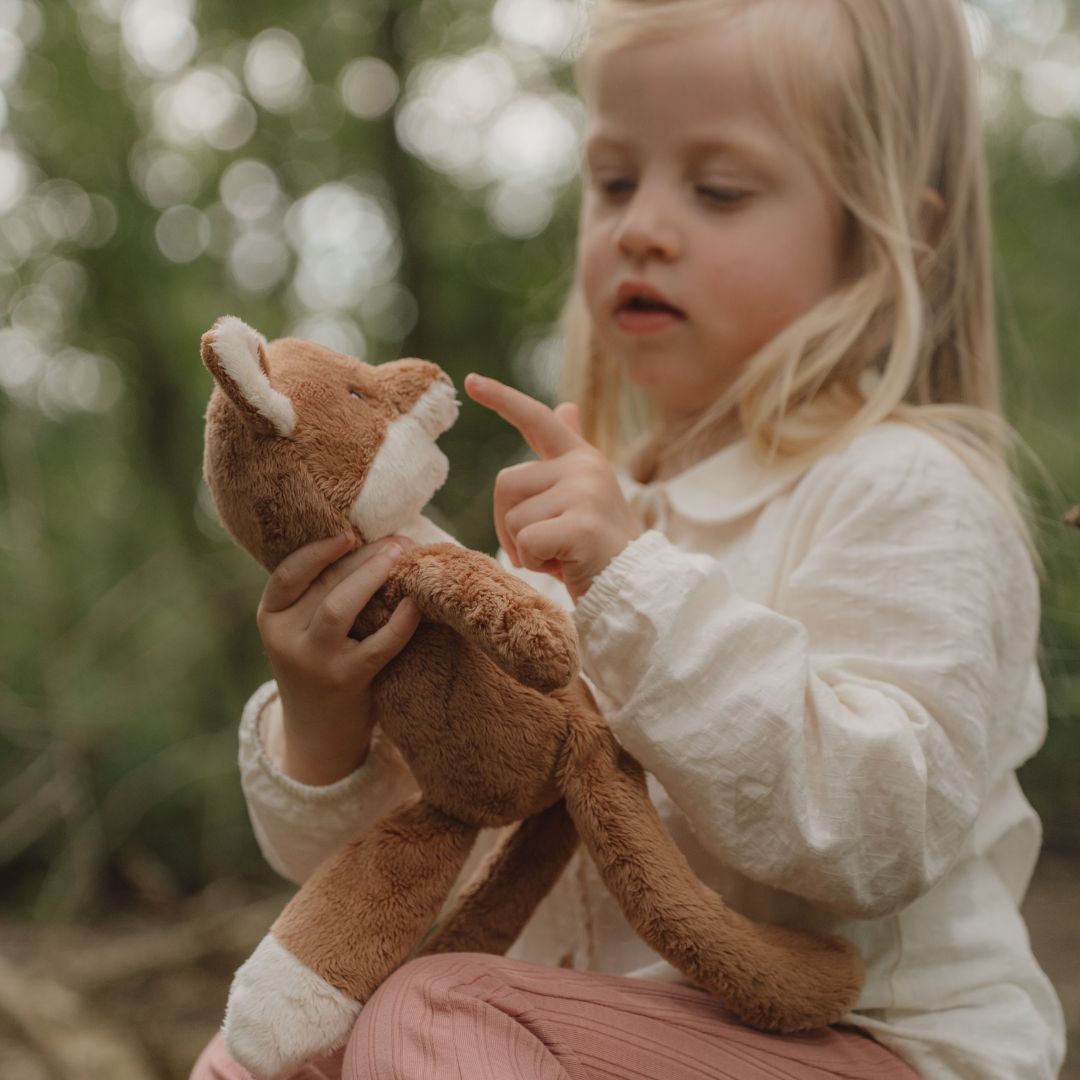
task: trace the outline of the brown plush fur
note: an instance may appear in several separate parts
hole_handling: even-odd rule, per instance
[[[476,839],[477,829],[444,814],[418,796],[393,812],[321,866],[273,925],[272,933],[291,953],[349,997],[363,1002],[402,961],[430,925],[457,878]]]
[[[535,899],[548,893],[577,849],[579,841],[577,831],[564,801],[560,800],[547,809],[524,820],[492,853],[471,884],[459,896],[453,912],[441,921],[435,933],[423,943],[417,954],[423,956],[448,952],[485,952],[501,955],[514,943],[534,910]]]
[[[864,977],[857,950],[840,938],[755,924],[734,913],[696,879],[654,812],[640,766],[618,746],[577,673],[576,637],[567,614],[482,554],[441,543],[412,547],[358,619],[352,634],[360,639],[384,624],[403,596],[416,600],[424,618],[409,644],[378,676],[372,689],[385,736],[399,748],[422,794],[394,811],[322,866],[286,908],[271,932],[294,956],[347,996],[361,1002],[418,946],[462,869],[479,828],[520,823],[420,950],[423,954],[462,949],[500,953],[510,946],[566,865],[580,837],[631,924],[652,948],[755,1027],[776,1031],[803,1030],[836,1021],[854,1005]],[[372,368],[318,346],[287,339],[260,349],[259,364],[296,410],[295,430],[286,438],[257,420],[236,381],[223,375],[212,330],[204,339],[203,358],[218,382],[207,413],[206,475],[222,521],[242,546],[270,571],[294,548],[342,530],[391,422],[410,409],[434,380],[447,378],[434,365],[410,359]]]

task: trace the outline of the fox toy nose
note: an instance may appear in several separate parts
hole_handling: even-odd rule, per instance
[[[411,413],[415,415],[426,434],[433,440],[451,427],[457,418],[460,407],[453,385],[449,378],[440,372],[441,377],[433,382],[413,407]]]
[[[447,389],[453,396],[453,383],[436,364],[417,359],[409,358],[381,364],[373,370],[383,400],[390,404],[402,416],[409,414],[424,395],[430,396],[433,385],[441,388],[435,393],[441,395]]]

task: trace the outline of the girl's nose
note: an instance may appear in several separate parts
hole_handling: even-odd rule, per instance
[[[621,253],[637,260],[652,258],[668,261],[677,257],[681,251],[681,237],[668,205],[662,194],[639,188],[630,202],[616,232],[616,242]]]

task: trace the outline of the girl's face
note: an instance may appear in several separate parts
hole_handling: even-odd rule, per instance
[[[778,332],[836,288],[841,278],[847,221],[844,209],[773,116],[751,65],[748,38],[738,22],[705,28],[668,41],[623,47],[601,55],[593,67],[593,106],[586,139],[588,173],[579,240],[579,264],[582,286],[599,345],[619,362],[628,378],[651,396],[665,422],[676,425],[701,413],[732,385],[749,358]]]

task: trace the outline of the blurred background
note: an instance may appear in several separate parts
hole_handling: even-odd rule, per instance
[[[0,0],[0,1078],[182,1077],[218,1022],[228,977],[288,895],[257,854],[238,788],[235,729],[243,701],[269,674],[252,618],[264,576],[221,532],[201,478],[202,415],[212,382],[199,361],[198,338],[223,313],[239,315],[270,337],[294,333],[373,362],[411,354],[438,361],[458,383],[473,369],[553,400],[561,346],[552,324],[571,279],[581,115],[569,64],[583,28],[582,7],[569,0]],[[1046,561],[1043,661],[1052,715],[1049,740],[1022,778],[1045,823],[1047,851],[1029,907],[1035,937],[1074,1015],[1080,1010],[1080,837],[1080,532],[1060,526],[1061,511],[1080,498],[1077,351],[1080,346],[1080,5],[1059,0],[982,0],[965,6],[981,77],[992,170],[1008,412],[1046,471],[1027,467]],[[450,481],[435,499],[435,515],[467,545],[493,551],[490,499],[495,472],[523,452],[516,432],[470,402],[442,443],[451,461]]]

